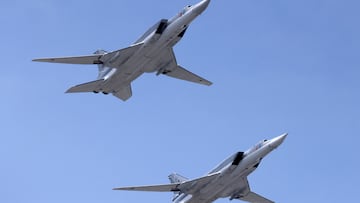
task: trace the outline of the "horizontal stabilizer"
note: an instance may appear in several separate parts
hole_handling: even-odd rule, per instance
[[[164,72],[163,74],[171,77],[179,79],[188,81],[205,85],[209,86],[213,83],[191,72],[180,66],[177,66],[177,67],[171,70]]]
[[[171,184],[157,185],[143,186],[127,187],[115,188],[112,190],[120,190],[137,191],[142,191],[159,192],[163,192],[180,191],[177,188],[177,186],[180,184],[176,183],[178,184]]]
[[[252,203],[274,203],[274,202],[259,195],[255,193],[250,191],[246,196],[239,198],[241,200],[246,201]]]
[[[102,88],[100,88],[104,80],[105,79],[99,79],[101,80],[97,80],[82,84],[74,86],[67,90],[66,93],[74,93],[83,92],[87,92],[100,91],[98,90]]]
[[[125,101],[131,97],[132,95],[131,85],[130,84],[126,85],[121,88],[112,94],[116,97],[124,101]]]
[[[93,55],[83,56],[69,57],[65,57],[49,58],[33,59],[33,61],[38,62],[45,62],[56,63],[75,64],[102,64],[102,61],[100,61],[101,56],[103,56],[103,54],[95,54]]]

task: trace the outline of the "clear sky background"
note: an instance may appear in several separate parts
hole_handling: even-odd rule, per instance
[[[261,139],[271,138],[288,131],[289,135],[281,146],[264,159],[260,166],[249,178],[252,190],[279,203],[328,202],[357,202],[359,189],[360,91],[360,2],[355,0],[303,0],[299,1],[279,0],[213,0],[207,10],[191,24],[184,38],[175,48],[178,63],[215,83],[208,87],[147,73],[133,82],[133,95],[126,103],[112,96],[90,94],[63,94],[70,86],[96,79],[97,66],[52,64],[31,62],[32,58],[91,54],[97,49],[114,50],[128,46],[161,18],[170,18],[188,4],[195,4],[198,0],[159,0],[145,1],[123,0],[85,1],[55,0],[4,0],[0,8],[1,38],[1,55],[0,84],[2,88],[0,111],[1,115],[0,168],[0,203],[102,203],[171,202],[172,193],[112,192],[113,187],[135,185],[168,183],[167,175],[175,171],[190,178],[202,176],[232,153],[248,149]],[[229,202],[226,198],[216,202]]]

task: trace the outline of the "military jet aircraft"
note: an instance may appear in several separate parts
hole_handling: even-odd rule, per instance
[[[174,192],[174,198],[171,200],[175,203],[210,203],[219,198],[225,198],[229,196],[230,200],[237,199],[253,203],[272,203],[274,202],[251,191],[247,178],[247,176],[255,170],[259,165],[262,159],[269,153],[276,148],[283,142],[287,135],[286,133],[270,140],[263,140],[245,152],[237,152],[222,162],[207,174],[202,177],[190,180],[178,174],[174,173],[169,175],[170,184],[156,185],[142,186],[126,187],[114,188],[114,190],[146,191],[159,192]]]
[[[207,8],[211,0],[204,0],[192,6],[187,6],[179,13],[171,19],[162,19],[148,30],[148,31],[129,47],[111,52],[100,50],[96,51],[93,55],[68,57],[50,58],[35,59],[32,61],[43,62],[75,64],[97,64],[99,71],[97,80],[74,86],[67,90],[66,93],[89,92],[108,94],[110,93],[124,101],[132,96],[131,82],[144,73],[156,72],[156,75],[164,74],[171,77],[210,86],[211,82],[193,73],[178,65],[173,50],[173,46],[181,40],[185,33],[190,23]]]

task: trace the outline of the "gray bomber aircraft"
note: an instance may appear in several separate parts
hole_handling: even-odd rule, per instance
[[[253,203],[273,203],[273,201],[267,199],[251,191],[248,183],[247,176],[255,170],[259,165],[262,159],[269,153],[276,148],[283,142],[287,135],[286,133],[270,140],[263,140],[245,152],[237,152],[222,162],[216,167],[204,176],[196,179],[190,180],[178,174],[174,173],[169,175],[170,184],[128,187],[114,188],[114,190],[146,191],[159,192],[174,192],[174,198],[171,200],[175,203],[210,203],[219,198],[225,198],[229,196],[230,200],[237,199]]]
[[[173,50],[173,46],[179,42],[184,35],[190,23],[207,8],[211,0],[204,0],[192,6],[187,6],[178,14],[169,20],[165,19],[161,20],[148,30],[145,34],[129,47],[111,52],[107,52],[103,50],[96,51],[93,55],[69,57],[49,58],[35,59],[32,61],[43,62],[74,64],[98,64],[99,71],[97,80],[74,86],[67,90],[66,93],[89,92],[109,94],[110,93],[124,101],[132,96],[131,82],[144,73],[156,72],[156,75],[164,74],[171,77],[210,86],[211,82],[193,73],[178,65]]]

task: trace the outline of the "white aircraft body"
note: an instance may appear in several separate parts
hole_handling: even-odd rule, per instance
[[[276,148],[283,142],[287,135],[287,133],[269,140],[263,140],[250,149],[245,152],[237,152],[225,160],[207,174],[204,176],[196,179],[190,180],[176,173],[169,175],[170,184],[114,188],[114,190],[146,191],[161,192],[174,192],[174,197],[172,201],[175,203],[210,203],[219,198],[225,198],[229,196],[230,200],[237,199],[253,203],[273,203],[273,201],[267,199],[251,191],[248,183],[247,176],[255,170],[259,165],[261,160],[269,153]]]
[[[96,51],[93,55],[85,56],[50,58],[35,59],[32,61],[73,64],[98,64],[99,68],[99,72],[97,80],[75,86],[70,88],[66,93],[89,92],[109,94],[110,93],[124,101],[131,97],[132,93],[131,86],[131,82],[144,73],[156,72],[157,75],[162,74],[179,79],[211,86],[211,82],[189,71],[178,65],[173,50],[173,46],[178,43],[183,36],[190,23],[207,8],[211,0],[203,0],[197,4],[192,6],[187,6],[178,14],[169,20],[163,19],[148,30],[145,34],[129,47],[111,52],[107,52],[103,50]]]

